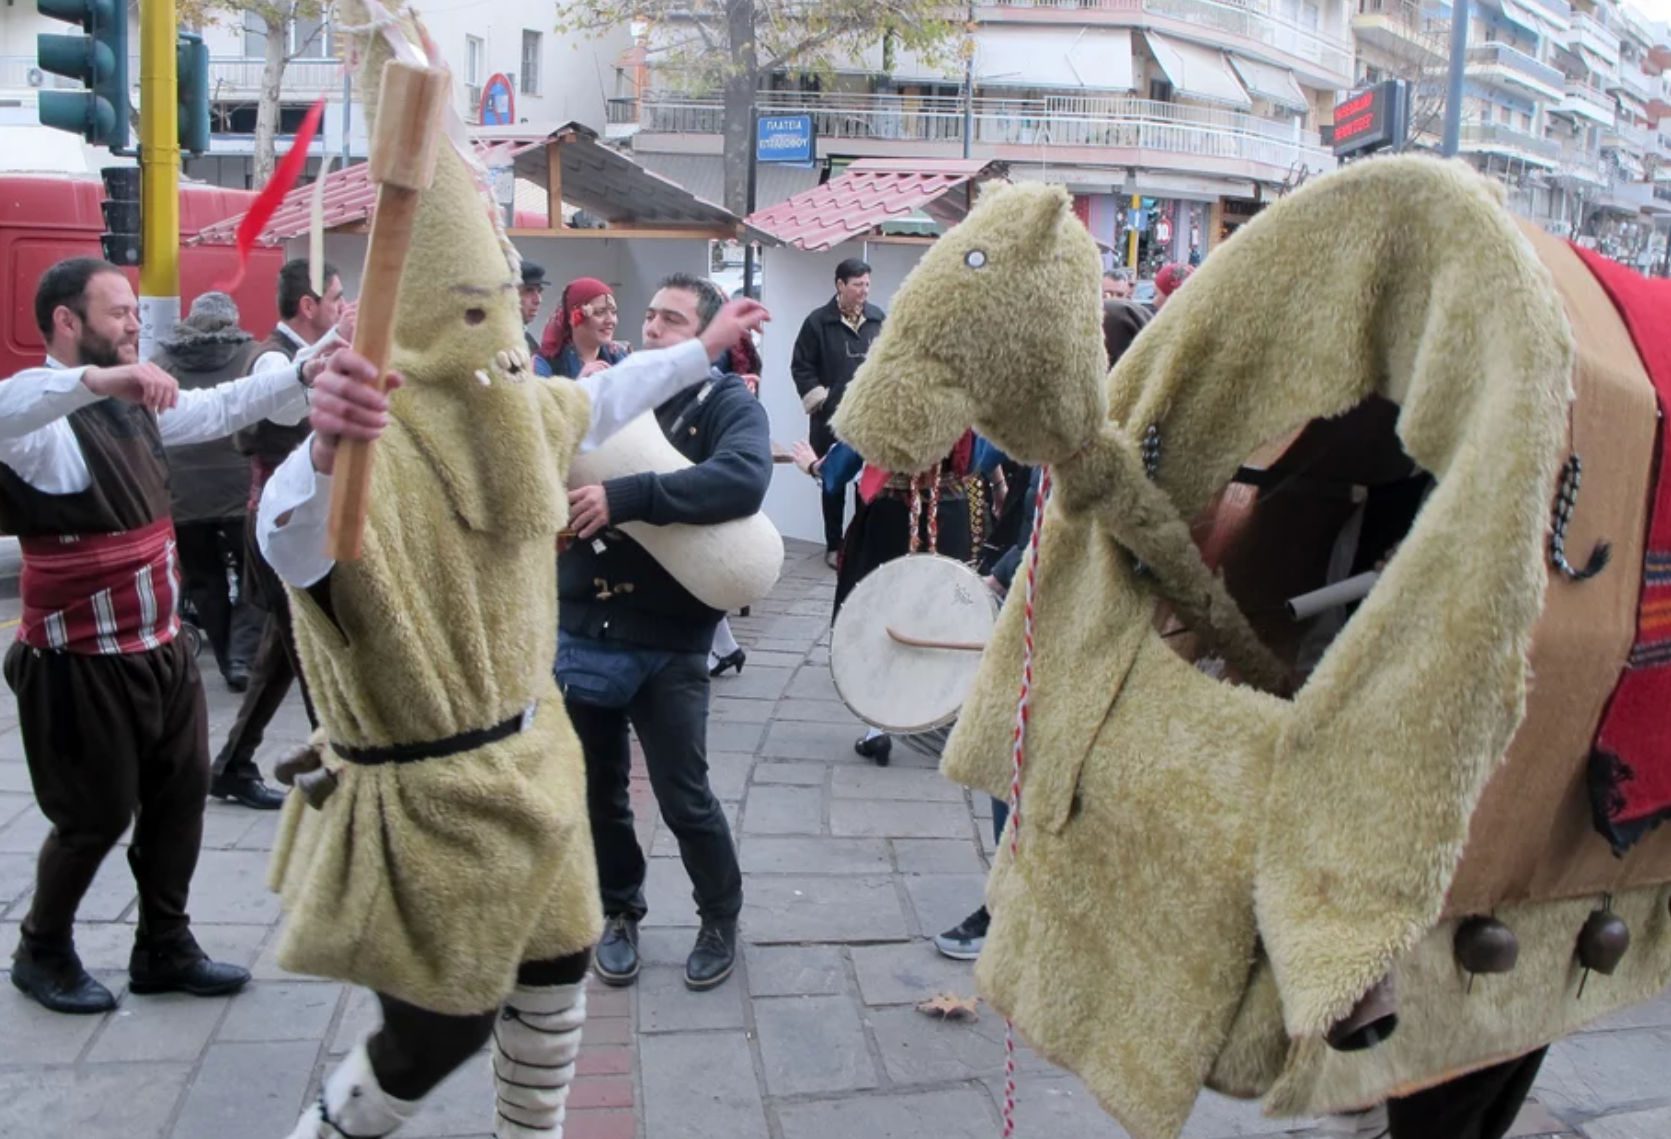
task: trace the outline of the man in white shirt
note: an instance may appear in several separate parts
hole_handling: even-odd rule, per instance
[[[195,662],[176,637],[178,577],[164,446],[212,440],[265,417],[305,418],[308,408],[302,372],[294,367],[187,392],[158,367],[137,361],[138,305],[126,277],[109,262],[79,258],[60,262],[43,274],[35,298],[35,316],[49,353],[45,364],[0,383],[0,531],[18,535],[24,556],[20,636],[5,658],[4,676],[18,698],[20,728],[35,794],[53,828],[42,847],[33,898],[10,975],[14,986],[55,1012],[94,1013],[114,1008],[114,996],[82,968],[71,938],[77,908],[104,857],[133,823],[129,860],[138,886],[140,913],[130,968],[131,992],[233,993],[250,979],[247,970],[210,961],[192,937],[185,905],[200,845],[208,763],[206,702]]]

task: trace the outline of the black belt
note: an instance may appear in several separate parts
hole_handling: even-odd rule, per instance
[[[332,741],[330,746],[337,755],[353,764],[376,765],[391,763],[406,763],[445,757],[479,748],[526,730],[533,722],[536,704],[531,704],[520,713],[489,727],[471,730],[438,740],[384,746],[354,747]]]

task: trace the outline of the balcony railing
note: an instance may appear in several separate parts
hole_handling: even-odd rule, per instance
[[[281,92],[286,95],[316,97],[321,95],[340,94],[342,88],[343,64],[337,60],[315,60],[297,59],[288,63],[283,74]],[[256,97],[260,94],[264,67],[264,60],[244,58],[213,58],[210,62],[209,86],[211,98],[227,99],[243,96]]]
[[[1468,48],[1467,62],[1469,71],[1479,67],[1501,67],[1519,76],[1556,91],[1564,90],[1566,82],[1565,74],[1558,69],[1505,44],[1491,43]]]
[[[1618,86],[1644,102],[1651,101],[1656,95],[1656,81],[1641,70],[1640,66],[1633,62],[1620,62],[1617,81]]]
[[[1569,80],[1565,85],[1566,97],[1564,101],[1567,105],[1582,104],[1589,108],[1593,114],[1601,116],[1600,121],[1610,121],[1616,113],[1615,101],[1598,88],[1587,83]]]
[[[977,0],[977,8],[1108,12],[1157,15],[1229,33],[1316,64],[1334,74],[1349,75],[1353,72],[1354,46],[1351,40],[1331,36],[1317,29],[1304,27],[1279,15],[1272,0],[1086,0]]]
[[[1601,144],[1606,149],[1621,149],[1639,155],[1654,153],[1658,146],[1658,138],[1653,128],[1639,127],[1629,124],[1616,124],[1603,130]]]
[[[983,146],[1134,148],[1195,157],[1239,160],[1287,170],[1300,163],[1316,170],[1332,168],[1336,161],[1315,134],[1250,116],[1130,98],[1085,101],[1078,106],[1056,100],[983,98],[973,100],[971,143]],[[811,113],[820,138],[861,141],[956,144],[962,142],[965,117],[960,99],[892,96],[835,97],[770,91],[761,95],[762,113]],[[608,115],[614,124],[637,122],[644,132],[719,134],[724,110],[718,100],[653,94],[639,100],[615,100]]]
[[[1512,151],[1533,156],[1549,166],[1558,165],[1561,155],[1560,143],[1501,124],[1472,124],[1462,126],[1460,139],[1462,148],[1466,150]]]
[[[1620,49],[1620,37],[1590,15],[1575,13],[1571,16],[1572,32],[1569,42],[1582,46],[1612,62],[1618,62]]]

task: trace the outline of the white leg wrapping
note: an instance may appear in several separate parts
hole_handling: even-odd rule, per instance
[[[573,1079],[585,1015],[585,981],[576,984],[536,987],[517,985],[496,1023],[493,1041],[493,1060],[496,1092],[495,1139],[560,1139],[568,1091]]]
[[[396,1099],[383,1091],[377,1082],[362,1041],[326,1079],[321,1095],[304,1113],[288,1139],[381,1139],[392,1134],[419,1109],[419,1102]]]

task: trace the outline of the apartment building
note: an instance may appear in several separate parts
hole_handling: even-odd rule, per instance
[[[1460,150],[1474,165],[1505,183],[1513,209],[1553,232],[1579,239],[1640,268],[1659,264],[1671,211],[1671,42],[1666,28],[1608,0],[1476,0],[1470,14]],[[1451,23],[1450,5],[1409,0],[1360,0],[1351,22],[1358,46],[1358,80],[1363,83],[1399,77],[1411,84],[1414,145],[1435,146],[1441,131]]]
[[[552,30],[555,12],[549,0],[505,0],[491,5],[444,0],[412,0],[455,76],[456,107],[467,123],[479,123],[486,105],[489,121],[546,131],[571,120],[602,128],[607,94],[614,86],[614,62],[630,43],[628,32],[596,41],[562,36]],[[264,22],[252,15],[231,13],[222,21],[199,29],[210,49],[212,154],[186,161],[187,175],[222,185],[243,187],[249,183],[256,114],[262,84],[267,35]],[[368,147],[363,114],[346,97],[338,39],[328,19],[297,19],[286,30],[285,54],[288,58],[280,89],[280,139],[294,131],[310,106],[321,97],[328,102],[310,173],[327,152],[363,160]],[[43,32],[72,32],[71,26],[38,15],[31,0],[0,7],[0,125],[34,123],[37,90],[68,81],[40,73],[36,65],[36,34]],[[136,22],[130,30],[130,78],[135,105],[139,98],[138,35]],[[105,164],[95,153],[90,168]]]
[[[1284,190],[1337,164],[1318,134],[1338,94],[1355,83],[1349,0],[1009,0],[973,6],[973,51],[968,85],[961,61],[936,66],[879,42],[859,58],[835,61],[835,79],[788,73],[769,76],[757,100],[761,113],[810,113],[815,121],[820,162],[836,165],[862,157],[956,158],[963,154],[1008,162],[1012,178],[1061,183],[1076,195],[1078,209],[1099,239],[1122,248],[1131,195],[1143,198],[1141,253],[1146,264],[1203,253]],[[629,139],[638,160],[716,201],[722,192],[719,96],[688,93],[659,45],[682,37],[676,27],[650,28],[622,69],[621,92],[609,108],[613,135]],[[818,180],[818,171],[762,170],[758,203],[768,205]]]

